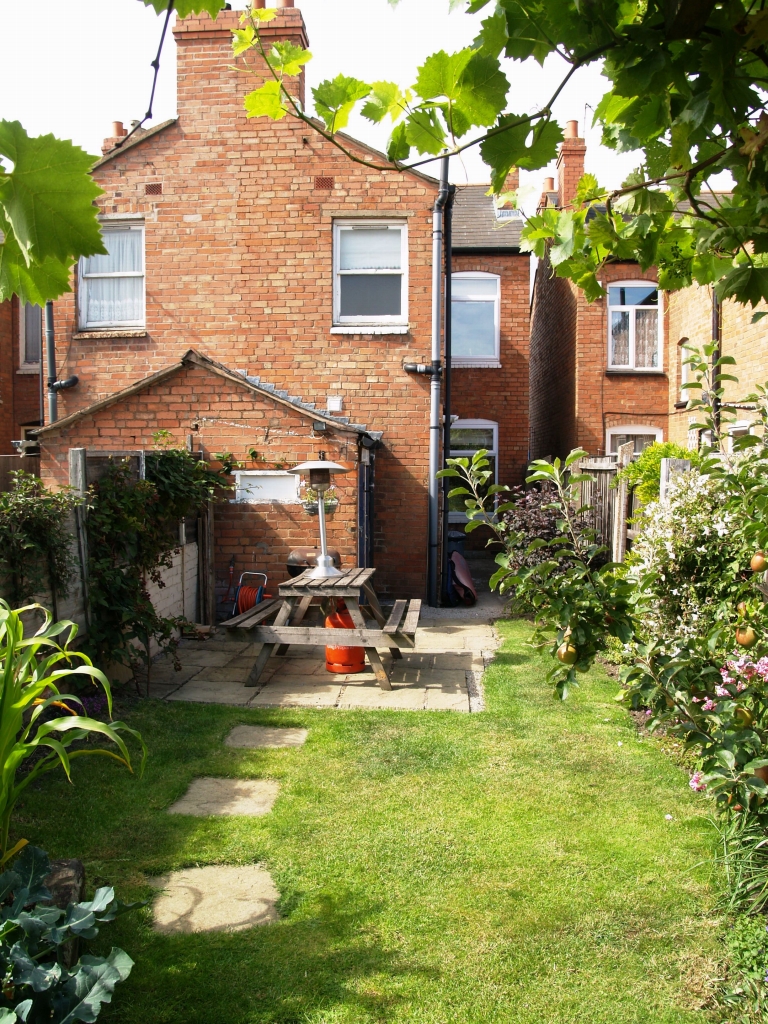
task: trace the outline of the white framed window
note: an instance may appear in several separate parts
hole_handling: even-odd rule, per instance
[[[608,369],[658,372],[662,365],[661,341],[660,294],[656,284],[648,281],[629,281],[608,283]]]
[[[279,470],[240,471],[235,473],[236,493],[235,501],[258,504],[297,504],[300,500],[299,495],[300,479],[299,475]]]
[[[634,445],[634,454],[638,455],[653,443],[663,441],[663,429],[645,425],[627,425],[608,428],[606,434],[606,453],[617,455],[619,446],[632,441]]]
[[[102,225],[103,242],[109,253],[81,259],[79,267],[79,329],[132,328],[145,326],[145,294],[144,225],[136,222],[124,223],[110,222]]]
[[[680,355],[680,402],[687,402],[693,397],[684,386],[692,380],[690,364],[686,361],[692,356],[690,350],[685,347],[689,342],[689,338],[685,337],[678,342],[678,347]]]
[[[19,372],[37,373],[40,369],[42,348],[43,328],[42,307],[28,303],[19,303]]]
[[[498,422],[476,419],[462,420],[458,419],[451,425],[451,446],[450,457],[472,457],[478,450],[486,449],[492,475],[488,483],[498,483]],[[466,495],[449,499],[449,522],[463,523],[467,521],[464,502]]]
[[[498,367],[500,358],[500,278],[496,275],[483,272],[460,272],[452,275],[451,288],[451,305],[452,365],[459,367]]]
[[[361,221],[334,221],[333,252],[334,280],[333,313],[334,324],[342,326],[365,326],[408,325],[408,243],[406,222],[368,220]]]

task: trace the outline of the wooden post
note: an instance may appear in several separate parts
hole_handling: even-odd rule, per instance
[[[80,499],[74,510],[75,539],[80,570],[83,607],[86,630],[90,630],[91,622],[91,616],[89,592],[89,576],[88,565],[89,559],[86,523],[86,507],[85,502],[88,490],[87,481],[87,453],[85,448],[74,448],[69,450],[69,483]]]
[[[671,485],[676,475],[691,469],[691,460],[675,458],[664,458],[661,460],[660,481],[660,500],[664,500],[667,496]]]
[[[612,535],[612,562],[622,562],[626,553],[627,525],[628,486],[626,480],[620,479],[617,486],[617,491],[614,509],[614,517]],[[631,460],[634,450],[634,442],[630,441],[618,447],[617,473],[627,466]]]
[[[200,608],[202,624],[215,625],[216,617],[215,576],[214,553],[214,509],[213,502],[209,501],[203,511],[202,517],[198,521],[198,560],[199,570]]]

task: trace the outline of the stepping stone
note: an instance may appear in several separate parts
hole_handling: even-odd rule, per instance
[[[238,815],[249,816],[262,816],[270,812],[278,795],[279,785],[275,780],[248,780],[204,777],[193,780],[184,796],[168,808],[169,814],[181,814],[201,817]]]
[[[225,745],[237,748],[270,748],[295,747],[303,745],[308,735],[308,730],[301,728],[283,728],[260,726],[239,725],[235,727],[225,739]]]
[[[148,879],[149,885],[162,890],[153,905],[154,930],[166,935],[221,931],[237,931],[274,922],[279,919],[276,907],[279,894],[268,871],[258,865],[234,866],[213,865],[172,872],[162,877]]]

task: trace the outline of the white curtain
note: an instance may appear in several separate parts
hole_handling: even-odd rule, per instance
[[[141,229],[107,229],[103,233],[107,254],[90,257],[83,261],[84,282],[86,290],[86,324],[94,325],[107,324],[142,324],[144,319],[143,296],[144,281],[143,276],[97,276],[101,275],[143,274],[143,233]]]
[[[84,260],[84,272],[87,275],[93,274],[143,272],[143,249],[142,240],[143,232],[139,229],[104,229],[103,236],[105,247],[109,250],[107,255],[97,255]]]
[[[635,309],[635,366],[645,368],[652,368],[658,366],[658,313],[656,309]]]

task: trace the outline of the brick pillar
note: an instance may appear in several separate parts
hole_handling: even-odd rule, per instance
[[[584,139],[578,136],[578,121],[573,120],[566,122],[565,136],[561,145],[557,163],[558,207],[564,208],[572,205],[579,180],[584,172],[584,162],[586,147]]]
[[[220,11],[215,20],[205,13],[177,20],[173,32],[177,45],[177,60],[178,111],[180,120],[189,132],[196,122],[205,125],[216,121],[215,110],[234,105],[242,111],[242,95],[262,85],[269,73],[262,76],[263,62],[257,50],[248,51],[246,64],[242,58],[233,59],[231,45],[233,30],[241,27],[240,20],[241,10]],[[306,28],[300,11],[288,5],[288,0],[283,1],[275,19],[261,24],[260,32],[267,52],[275,41],[287,41],[304,48],[308,47]],[[288,90],[304,104],[304,71],[298,77],[285,80]],[[238,74],[229,68],[234,64],[256,70],[256,74]]]

